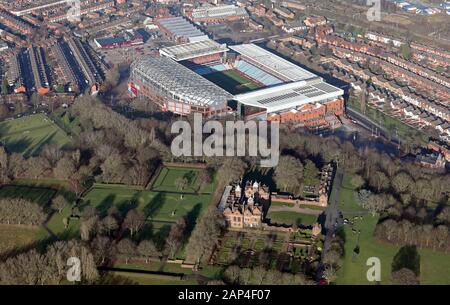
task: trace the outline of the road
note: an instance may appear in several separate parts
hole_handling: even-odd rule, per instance
[[[340,216],[339,205],[340,194],[343,177],[343,172],[339,167],[336,172],[333,184],[332,189],[328,206],[325,211],[325,221],[323,225],[323,229],[325,234],[325,239],[324,246],[322,254],[322,262],[326,253],[330,247],[331,240],[334,236],[338,227],[342,225],[343,220]],[[317,280],[320,280],[323,276],[324,265],[322,263],[319,268],[319,272],[317,274]]]

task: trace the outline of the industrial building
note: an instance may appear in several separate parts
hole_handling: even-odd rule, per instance
[[[181,43],[193,42],[205,40],[210,39],[203,32],[183,17],[168,17],[166,18],[162,18],[155,20],[155,23],[163,33],[167,36],[172,40]]]
[[[123,34],[112,37],[108,37],[98,38],[94,39],[94,42],[97,47],[103,49],[112,49],[124,47],[128,47],[143,44],[144,40],[143,36],[136,32],[132,30],[127,30]]]
[[[185,12],[186,16],[193,22],[198,23],[217,23],[227,21],[233,21],[250,18],[244,7],[238,7],[234,5],[221,5],[219,6],[209,6],[198,8],[191,10]]]

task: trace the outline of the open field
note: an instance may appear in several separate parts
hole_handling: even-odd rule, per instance
[[[129,210],[135,208],[141,209],[147,217],[147,228],[140,233],[142,238],[150,238],[159,243],[164,241],[170,230],[170,226],[182,217],[186,217],[190,226],[194,225],[203,210],[208,204],[212,194],[184,194],[181,199],[181,194],[164,192],[145,191],[120,187],[100,185],[102,186],[95,186],[83,199],[83,206],[88,205],[94,206],[98,210],[101,215],[105,215],[107,211],[110,207],[115,206],[124,215]],[[179,255],[183,256],[185,254],[181,253]]]
[[[289,269],[290,265],[284,265],[285,261],[280,257],[286,245],[286,233],[270,233],[254,232],[250,233],[246,232],[240,232],[228,231],[222,239],[221,245],[215,255],[215,264],[219,266],[226,266],[232,263],[247,267],[254,267],[263,264],[271,268],[280,267],[284,269]],[[260,253],[264,251],[268,254],[267,260],[261,261]]]
[[[140,208],[145,212],[149,220],[154,221],[170,223],[175,222],[179,218],[185,216],[190,217],[195,212],[196,214],[206,206],[210,197],[209,195],[199,195],[185,194],[182,199],[180,194],[166,193],[161,193],[150,191],[144,191],[103,187],[94,187],[83,199],[84,203],[96,207],[100,214],[105,214],[110,207],[115,206],[123,213],[133,208]]]
[[[21,247],[26,246],[36,241],[38,235],[39,227],[32,226],[12,225],[6,225],[0,224],[0,255],[4,253]]]
[[[19,118],[13,120],[5,121],[0,123],[0,139],[5,145],[10,152],[22,153],[25,157],[29,156],[39,154],[45,144],[55,144],[62,147],[68,144],[70,140],[66,133],[55,124],[44,114],[36,114],[30,116]]]
[[[270,209],[267,217],[271,219],[271,222],[276,223],[281,223],[290,225],[295,223],[305,225],[311,225],[317,222],[317,216],[315,215],[309,215],[301,213],[294,212],[288,211],[278,211],[270,212]]]
[[[163,167],[158,176],[154,182],[151,188],[154,191],[160,192],[191,193],[201,192],[204,193],[212,193],[214,190],[214,183],[207,185],[204,189],[200,190],[200,183],[198,180],[198,175],[201,169],[190,168],[168,167]],[[177,187],[176,183],[177,179],[182,179],[184,178],[188,181],[187,186],[182,190]]]
[[[50,202],[50,201],[57,192],[56,190],[49,188],[20,185],[7,185],[0,188],[0,198],[21,198],[29,200],[37,203],[43,206],[47,206]]]
[[[125,283],[129,284],[150,285],[196,285],[198,281],[194,280],[183,280],[179,277],[164,275],[152,274],[138,273],[122,271],[111,271],[107,274],[114,277],[105,280],[105,284],[108,284],[108,281],[110,284]]]
[[[237,94],[246,92],[260,88],[261,86],[256,83],[250,79],[243,76],[234,70],[229,70],[221,72],[217,72],[204,75],[202,76],[204,77],[232,94]]]
[[[369,257],[378,257],[381,262],[381,284],[390,284],[390,280],[391,266],[393,258],[400,248],[400,246],[379,242],[373,238],[373,232],[378,221],[378,217],[373,217],[369,214],[365,214],[362,220],[355,220],[354,225],[355,233],[348,224],[344,226],[345,246],[345,254],[342,268],[338,272],[337,284],[372,284],[366,280],[366,275],[368,268],[365,263]],[[429,249],[419,249],[421,260],[420,280],[421,284],[450,284],[450,255],[442,252],[433,251]],[[357,203],[357,197],[350,182],[350,176],[346,175],[343,180],[343,188],[341,189],[340,204],[343,211],[344,217],[353,218],[352,212],[360,212],[364,210]],[[358,244],[361,251],[358,256],[353,257],[353,251]],[[361,232],[358,238],[358,231]]]
[[[69,199],[69,202],[72,202],[71,194],[63,189],[57,190],[56,187],[64,185],[65,182],[53,180],[44,180],[40,182],[37,180],[29,180],[19,181],[17,185],[7,185],[0,188],[0,198],[23,198],[38,203],[44,207],[46,211],[50,212],[49,207],[52,199],[59,193]],[[70,204],[63,209],[61,213],[54,212],[50,217],[47,223],[47,227],[53,233],[59,236],[63,234],[75,234],[78,230],[78,221],[73,219],[71,221],[67,230],[64,228],[62,218],[70,216],[72,205]],[[49,237],[48,231],[42,226],[37,229],[35,240],[45,239]],[[31,185],[23,185],[28,182]]]

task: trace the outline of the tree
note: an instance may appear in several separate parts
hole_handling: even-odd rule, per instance
[[[256,266],[252,271],[252,282],[257,285],[261,285],[263,282],[267,272],[265,268],[262,266]]]
[[[8,81],[5,77],[2,82],[1,93],[3,95],[7,95],[9,92],[9,86]]]
[[[412,184],[413,184],[413,180],[412,179],[407,173],[401,172],[400,172],[392,179],[391,184],[395,191],[399,194],[407,191]]]
[[[281,156],[278,165],[275,170],[275,174],[274,178],[278,188],[282,190],[298,194],[300,192],[303,181],[303,166],[300,160],[294,157],[290,156]]]
[[[363,178],[359,175],[356,174],[352,176],[351,181],[352,185],[356,188],[354,189],[358,189],[363,186],[365,182]]]
[[[334,268],[330,266],[327,266],[324,271],[323,274],[324,278],[326,278],[329,283],[331,283],[335,281],[337,277],[336,272],[337,270]]]
[[[102,265],[104,264],[107,258],[109,258],[113,257],[114,253],[114,246],[110,238],[105,236],[97,236],[92,240],[91,244],[91,248],[93,251],[94,257],[97,263],[97,264]]]
[[[177,223],[172,225],[168,236],[166,240],[166,244],[165,249],[169,257],[173,257],[180,246],[183,240],[184,234],[186,227],[186,222],[184,218],[182,218],[177,221]]]
[[[104,218],[103,217],[102,223],[103,227],[107,232],[108,235],[112,234],[111,233],[111,231],[113,231],[117,230],[119,226],[117,220],[113,216],[109,215]]]
[[[401,269],[391,273],[391,280],[393,284],[398,285],[416,285],[420,284],[415,274],[412,270],[405,268]]]
[[[57,211],[59,212],[57,213],[61,213],[61,212],[68,203],[66,199],[61,195],[57,195],[52,201],[51,208]]]
[[[222,183],[226,184],[237,181],[243,176],[247,167],[247,164],[240,159],[238,158],[227,157],[224,160],[218,171],[220,172],[219,179]]]
[[[124,227],[130,230],[130,232],[131,236],[132,236],[142,228],[145,223],[146,218],[144,212],[140,210],[136,209],[131,209],[127,214],[125,218],[123,223]]]
[[[87,241],[90,240],[91,236],[91,234],[94,230],[96,226],[98,221],[98,217],[96,216],[88,218],[82,218],[80,226],[80,234],[83,241]]]
[[[188,253],[187,261],[196,262],[200,260],[206,260],[209,256],[218,242],[221,232],[225,225],[223,215],[219,213],[215,207],[210,207],[202,216],[193,230],[186,248],[186,253]]]
[[[401,53],[404,58],[408,60],[410,59],[412,54],[410,45],[406,43],[405,43],[401,45],[400,50]]]
[[[240,270],[239,280],[240,284],[247,285],[251,283],[252,271],[250,268],[244,268]]]
[[[401,247],[395,256],[394,256],[392,264],[392,272],[394,272],[406,268],[413,271],[417,277],[420,273],[420,256],[417,250],[417,247],[412,245],[408,245]]]
[[[19,225],[23,224],[30,225],[40,225],[46,220],[47,216],[42,207],[36,203],[24,199],[18,198],[7,198],[5,199],[0,199],[0,223],[5,224],[15,224]]]
[[[183,177],[180,177],[176,179],[174,183],[175,183],[176,188],[181,191],[183,191],[186,186],[187,186],[189,182],[188,182],[187,178]]]
[[[74,162],[71,158],[65,157],[63,157],[57,162],[56,166],[53,170],[54,176],[59,179],[64,180],[65,180],[73,176],[76,170]]]
[[[232,265],[228,267],[227,267],[226,271],[225,269],[224,275],[227,281],[232,284],[237,284],[241,270],[239,267],[240,266]]]
[[[62,220],[63,224],[65,229],[67,229],[70,223],[70,218],[66,217],[65,216]]]
[[[153,241],[151,240],[144,240],[140,242],[137,248],[137,250],[138,254],[145,258],[146,263],[148,263],[148,259],[151,257],[156,257],[160,255],[160,253],[157,249]]]
[[[126,264],[128,264],[128,259],[136,254],[136,246],[129,238],[125,238],[125,239],[120,240],[118,244],[117,245],[117,250],[120,255],[125,259]]]

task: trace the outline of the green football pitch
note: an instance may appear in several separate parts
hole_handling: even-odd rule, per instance
[[[240,74],[235,70],[227,70],[227,71],[211,73],[209,74],[203,75],[204,77],[232,94],[236,94],[243,93],[260,88],[261,86],[256,83],[250,79],[245,77]]]
[[[39,154],[43,147],[47,144],[55,144],[62,147],[69,143],[70,139],[65,132],[54,123],[44,114],[40,114],[42,113],[1,122],[0,125],[0,139],[9,151],[13,153],[21,153],[26,157]]]

